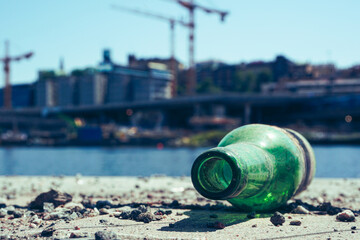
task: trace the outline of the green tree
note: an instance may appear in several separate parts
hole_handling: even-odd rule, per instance
[[[204,80],[199,83],[198,82],[197,88],[197,92],[200,93],[217,93],[221,92],[221,89],[215,85],[212,78],[210,77],[206,77]]]

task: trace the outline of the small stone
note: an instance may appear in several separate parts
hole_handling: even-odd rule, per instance
[[[165,215],[165,212],[162,210],[160,209],[156,211],[155,210],[154,215]]]
[[[7,214],[7,210],[6,210],[2,208],[1,210],[0,208],[0,218],[2,218],[6,216]]]
[[[80,203],[68,202],[70,203],[65,204],[64,207],[65,208],[75,212],[79,212],[84,209],[84,206]]]
[[[257,224],[255,224],[251,226],[253,227],[251,228],[256,228],[257,226]]]
[[[15,209],[15,207],[13,206],[9,206],[5,208],[7,210],[7,214],[12,215],[14,213]]]
[[[351,229],[354,230],[358,227],[355,226],[352,226]]]
[[[183,216],[183,213],[178,212],[177,211],[176,216]]]
[[[138,216],[142,213],[140,210],[136,209],[132,211],[131,210],[130,218],[134,220],[137,220]]]
[[[292,213],[299,214],[308,214],[310,213],[306,208],[302,206],[299,206],[295,208],[292,212]]]
[[[109,210],[105,208],[100,208],[102,209],[99,209],[100,214],[103,215],[109,214],[111,212]]]
[[[101,219],[98,221],[102,224],[109,222],[107,221],[109,220]]]
[[[76,226],[73,228],[76,230],[80,230],[80,227]]]
[[[79,233],[75,233],[73,232],[71,233],[69,238],[82,238],[82,235]]]
[[[30,223],[29,226],[31,228],[36,228],[37,227],[36,224],[32,223]]]
[[[247,213],[247,218],[251,219],[255,218],[256,214],[256,212],[252,211],[254,212],[252,212],[248,214]]]
[[[154,220],[155,220],[154,215],[150,212],[147,212],[139,214],[136,220],[139,221],[141,221],[145,223],[148,223]]]
[[[120,216],[122,219],[130,219],[131,217],[131,212],[129,211],[125,211],[121,213]]]
[[[301,225],[301,221],[299,220],[294,220],[290,222],[290,225],[299,226]]]
[[[121,212],[113,212],[113,216],[117,218],[119,218],[121,216]]]
[[[210,218],[218,218],[218,215],[216,214],[212,214],[211,213]]]
[[[55,229],[51,227],[45,229],[41,232],[41,236],[44,237],[51,237],[55,231]]]
[[[109,231],[99,231],[95,233],[95,240],[110,240],[117,239],[117,234],[113,232]]]
[[[351,233],[355,233],[355,231],[351,231]]]
[[[138,210],[142,213],[148,212],[151,210],[149,208],[144,205],[140,205],[138,208]]]
[[[171,215],[172,214],[172,210],[166,210],[165,213],[167,215]]]
[[[48,192],[41,193],[41,194],[36,197],[34,201],[32,201],[29,205],[30,209],[38,209],[42,210],[43,208],[43,204],[46,202],[53,203],[55,207],[60,206],[58,205],[63,205],[67,203],[72,201],[72,196],[69,194],[60,192],[52,189]]]
[[[276,226],[282,225],[285,221],[285,217],[279,212],[275,212],[273,216],[270,219],[271,222]]]
[[[353,222],[355,221],[355,217],[353,212],[350,210],[346,210],[342,212],[337,214],[336,218],[338,221],[347,222]]]
[[[24,214],[20,211],[16,210],[16,212],[15,210],[13,214],[14,218],[21,218],[23,215]]]
[[[108,208],[108,209],[112,207],[112,205],[109,201],[105,200],[106,201],[102,200],[100,200],[96,202],[96,208],[100,209],[103,208]]]

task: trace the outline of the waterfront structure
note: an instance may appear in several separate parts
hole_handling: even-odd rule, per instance
[[[14,108],[27,108],[33,106],[34,85],[32,84],[18,84],[14,85],[11,85],[12,98],[11,100],[13,109]],[[3,106],[3,89],[0,89],[0,106]]]

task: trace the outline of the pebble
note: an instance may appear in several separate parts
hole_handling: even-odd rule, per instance
[[[271,222],[276,226],[282,225],[285,221],[285,217],[279,212],[275,212],[273,216],[270,219]]]
[[[257,226],[257,224],[255,224],[251,226],[253,227],[251,228],[256,228]]]
[[[354,230],[358,227],[355,226],[352,226],[351,229]]]
[[[292,212],[292,213],[299,214],[308,214],[310,213],[305,207],[301,206],[297,206]]]
[[[299,220],[294,220],[289,223],[291,224],[289,225],[300,226],[302,222]]]
[[[108,208],[108,209],[112,207],[112,205],[109,201],[105,200],[100,200],[96,202],[96,208],[100,209],[103,208]]]
[[[99,231],[95,233],[95,240],[110,240],[117,239],[117,237],[116,233],[109,231]]]
[[[346,210],[342,212],[337,214],[336,218],[338,221],[347,222],[353,222],[355,221],[355,217],[354,213],[350,210]]]
[[[23,214],[21,211],[15,210],[13,213],[14,218],[20,218],[24,215]]]
[[[2,208],[0,210],[0,218],[2,218],[6,216],[7,214],[7,210],[6,210]]]
[[[29,226],[31,228],[36,228],[37,227],[36,224],[32,223],[30,223]]]
[[[8,214],[10,215],[14,213],[15,209],[15,207],[13,206],[9,206],[4,209],[6,209]]]
[[[121,212],[113,212],[113,216],[119,218],[121,216]]]
[[[110,211],[108,209],[104,208],[100,208],[99,211],[101,215],[105,215],[110,213]]]

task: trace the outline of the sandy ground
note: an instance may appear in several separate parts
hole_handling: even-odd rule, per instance
[[[12,206],[24,214],[16,219],[12,214],[8,214],[0,219],[0,239],[41,238],[41,233],[51,225],[54,231],[50,239],[64,239],[77,236],[86,239],[95,239],[95,232],[102,231],[117,233],[118,239],[360,239],[360,230],[359,217],[353,222],[341,222],[336,220],[336,216],[312,211],[308,214],[285,213],[285,223],[281,226],[276,227],[270,221],[271,214],[256,214],[254,218],[248,218],[246,213],[241,213],[234,210],[224,201],[212,201],[203,198],[195,191],[188,177],[177,178],[163,177],[138,178],[134,177],[87,177],[78,176],[74,177],[0,177],[0,203],[5,210]],[[41,213],[34,211],[39,217],[39,221],[32,223],[30,213],[27,208],[30,202],[43,192],[49,191],[53,189],[71,194],[73,203],[84,203],[84,199],[94,204],[101,200],[108,200],[112,206],[108,209],[100,212],[92,207],[90,215],[69,220],[59,219],[50,219],[46,217],[49,213]],[[324,202],[331,202],[334,207],[349,208],[357,214],[360,208],[360,179],[315,179],[308,189],[295,198],[314,206]],[[148,223],[119,218],[119,214],[124,211],[136,209],[141,204],[150,205],[152,214],[159,209],[171,210],[170,214],[162,216],[161,220]],[[225,228],[221,229],[211,228],[216,221],[224,224]],[[302,225],[298,226],[289,225],[292,220],[300,220]],[[59,206],[54,211],[62,210],[63,206]]]

